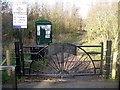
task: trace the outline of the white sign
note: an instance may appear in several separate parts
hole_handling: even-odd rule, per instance
[[[13,12],[12,10],[13,14],[13,28],[27,28],[27,5],[25,4],[16,4],[14,3],[12,8]]]
[[[27,15],[13,15],[13,28],[27,28]]]
[[[24,15],[22,14],[26,15],[27,13],[27,5],[25,4],[14,4],[12,8],[13,8],[12,11],[13,9],[13,14],[18,14],[16,15],[20,14],[18,15]]]

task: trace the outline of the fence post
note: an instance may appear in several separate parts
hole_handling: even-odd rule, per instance
[[[103,42],[101,42],[101,59],[100,72],[102,76],[103,73]]]
[[[21,64],[22,74],[24,75],[25,74],[24,65],[24,61],[23,48],[23,43],[21,41],[20,46],[20,58]]]
[[[113,53],[113,57],[112,68],[112,79],[115,79],[116,75],[116,67],[117,57],[118,53],[116,52]]]
[[[20,56],[20,50],[19,52],[20,47],[20,43],[19,42],[15,42],[15,51],[16,63],[16,75],[20,75],[21,77],[21,69]]]
[[[6,60],[7,66],[10,66],[10,52],[8,48],[6,51]],[[8,76],[12,75],[11,74],[10,70],[7,70]]]
[[[106,57],[106,79],[109,79],[110,75],[110,68],[111,64],[110,66],[111,60],[111,51],[112,41],[111,40],[107,40],[107,44]]]

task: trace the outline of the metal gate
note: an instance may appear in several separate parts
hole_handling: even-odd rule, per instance
[[[24,73],[24,75],[28,75],[48,76],[58,77],[75,76],[97,75],[101,75],[102,73],[103,54],[103,43],[100,44],[102,45],[84,46],[77,46],[72,44],[64,43],[66,44],[58,43],[54,43],[56,44],[47,45],[41,48],[37,46],[34,47],[37,50],[36,52],[31,51],[31,49],[34,46],[23,46],[22,58],[23,57],[25,58],[21,60],[22,62],[22,70]],[[90,51],[91,49],[88,48],[95,48]],[[29,48],[30,50],[28,50]]]

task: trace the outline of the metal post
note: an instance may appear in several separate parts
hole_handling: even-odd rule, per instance
[[[103,42],[101,42],[101,59],[100,72],[102,76],[103,73]]]
[[[20,56],[20,50],[19,52],[20,46],[19,47],[20,43],[19,42],[15,42],[15,51],[16,63],[16,74],[20,76],[21,76],[21,69]]]
[[[19,29],[19,40],[21,46],[22,43],[22,30]]]
[[[63,74],[64,68],[64,45],[61,45],[61,71]]]
[[[13,70],[12,68],[13,81],[13,90],[17,90],[17,83],[16,72],[16,68],[15,66]]]
[[[23,49],[22,36],[22,30],[19,29],[19,36],[20,48],[20,54],[22,65],[22,73],[24,76],[24,62]]]
[[[112,41],[110,40],[107,41],[107,45],[106,58],[106,79],[109,79],[110,75],[110,69],[111,57],[111,51]]]
[[[24,76],[25,71],[24,73],[25,70],[24,69],[24,61],[23,48],[23,44],[21,42],[20,49],[20,54],[22,65],[22,73]]]

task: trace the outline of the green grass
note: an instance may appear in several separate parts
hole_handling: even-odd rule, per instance
[[[9,77],[7,71],[2,71],[2,83],[12,83],[12,71],[11,74]]]
[[[66,43],[73,43],[79,40],[77,39],[80,38],[80,35],[76,33],[66,33],[64,34],[65,33],[61,34],[57,35],[58,36],[53,38],[53,43],[59,43],[57,42]]]

